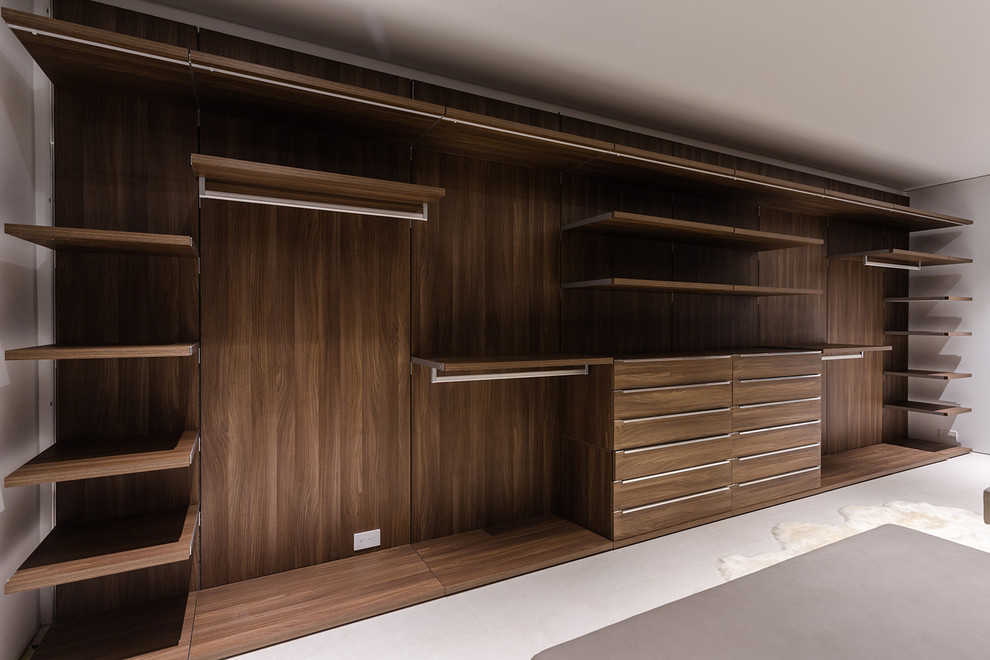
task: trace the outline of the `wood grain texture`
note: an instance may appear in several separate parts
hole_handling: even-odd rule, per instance
[[[863,263],[865,257],[872,263],[884,264],[914,266],[922,267],[931,266],[954,265],[972,263],[972,259],[967,258],[921,252],[895,248],[884,248],[886,249],[828,255],[830,259],[844,260]]]
[[[615,480],[622,480],[634,478],[728,460],[733,456],[734,436],[728,433],[718,436],[651,446],[628,450],[615,451]]]
[[[408,545],[204,590],[199,593],[195,625],[189,657],[194,660],[216,660],[437,598],[444,594],[443,588],[418,555]]]
[[[791,424],[820,419],[822,414],[822,405],[820,397],[811,399],[797,400],[742,406],[734,406],[732,410],[732,417],[733,431],[745,431]]]
[[[622,510],[664,500],[676,498],[730,485],[732,478],[731,462],[727,459],[716,463],[681,469],[674,472],[640,477],[624,481],[617,481],[614,485],[613,506],[615,510]]]
[[[174,344],[160,345],[128,345],[92,346],[49,345],[7,350],[5,354],[5,360],[71,360],[157,358],[189,357],[195,355],[199,348],[198,342],[179,342]]]
[[[732,408],[725,407],[720,409],[660,416],[656,419],[624,420],[616,420],[614,424],[614,449],[623,449],[647,446],[662,443],[726,434],[732,432]]]
[[[886,376],[909,378],[913,377],[929,379],[944,380],[952,380],[972,377],[972,374],[960,372],[951,372],[932,370],[907,369],[903,370],[886,370],[882,373]]]
[[[794,424],[742,432],[734,435],[735,445],[733,452],[735,456],[741,457],[811,444],[820,443],[822,436],[821,422],[816,420],[809,422],[803,422]]]
[[[732,461],[732,481],[738,483],[747,482],[766,478],[784,473],[802,470],[807,468],[820,466],[821,460],[821,448],[819,443],[809,446],[803,446],[737,458]]]
[[[602,537],[612,539],[612,509],[613,459],[611,450],[563,437],[561,441],[559,464],[559,477],[557,481],[557,499],[553,508],[556,514]]]
[[[579,282],[568,282],[561,285],[565,289],[592,289],[614,291],[624,291],[713,295],[754,297],[763,296],[819,295],[823,292],[817,289],[800,289],[785,287],[767,287],[752,285],[722,284],[687,281],[667,281],[645,280],[613,277]]]
[[[443,586],[447,595],[612,549],[612,542],[578,526],[556,517],[548,516],[514,522],[491,528],[477,530],[413,544],[413,547]]]
[[[943,416],[950,416],[963,413],[972,412],[973,409],[947,403],[909,401],[903,401],[884,403],[884,408],[903,410],[910,412],[915,412]]]
[[[617,391],[613,394],[613,406],[614,414],[617,419],[633,419],[706,410],[730,406],[732,402],[732,382],[717,383]]]
[[[744,381],[737,381],[733,382],[732,400],[735,405],[744,405],[796,399],[811,398],[821,396],[822,390],[822,380],[819,374],[808,376],[788,376],[766,379],[759,379]]]
[[[459,373],[477,371],[502,371],[526,369],[541,369],[575,367],[611,364],[612,358],[590,356],[548,355],[537,356],[462,357],[413,357],[412,362],[447,373]]]
[[[730,487],[713,490],[626,511],[618,511],[614,513],[614,532],[616,541],[651,533],[727,512],[732,508]]]
[[[735,485],[732,490],[732,503],[733,509],[744,509],[763,502],[776,500],[780,498],[816,489],[821,485],[821,469],[816,467]]]
[[[739,381],[746,380],[820,374],[822,370],[821,354],[816,351],[799,351],[787,352],[779,352],[755,353],[736,355],[733,359],[733,377]]]
[[[732,380],[732,359],[730,354],[720,356],[702,356],[695,358],[686,358],[630,359],[616,360],[614,369],[616,389],[624,389],[681,385],[727,381]]]
[[[822,456],[822,488],[833,489],[874,478],[946,460],[947,456],[934,452],[887,443],[876,443],[868,446]]]
[[[565,378],[560,381],[561,395],[560,403],[562,436],[610,451],[613,445],[612,432],[614,415],[612,406],[613,372],[611,365],[590,366],[588,376],[579,378]]]
[[[198,258],[198,252],[192,237],[188,236],[75,228],[12,224],[7,222],[3,227],[6,234],[55,250],[69,250],[116,253],[131,253],[146,254],[150,256],[173,256],[189,258]]]

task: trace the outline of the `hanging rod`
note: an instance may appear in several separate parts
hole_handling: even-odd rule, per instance
[[[541,371],[516,372],[439,376],[437,368],[431,366],[431,383],[465,382],[476,381],[487,381],[517,379],[556,377],[560,376],[589,375],[589,366],[584,364],[583,368]]]
[[[856,359],[860,359],[864,358],[864,351],[859,351],[858,353],[841,355],[822,355],[822,361],[843,360]]]

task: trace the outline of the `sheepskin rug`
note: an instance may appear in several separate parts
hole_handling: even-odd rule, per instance
[[[931,504],[894,501],[880,506],[849,505],[838,510],[844,522],[838,525],[792,522],[778,523],[771,531],[782,550],[748,557],[736,554],[721,557],[718,561],[718,570],[726,581],[748,574],[798,555],[884,524],[896,524],[985,551],[990,553],[990,525],[985,524],[981,515],[965,509],[936,506]]]

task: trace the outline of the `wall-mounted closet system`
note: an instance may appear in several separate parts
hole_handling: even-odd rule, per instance
[[[970,224],[968,220],[909,208],[906,198],[321,59],[81,0],[54,0],[54,20],[4,9],[2,17],[54,83],[55,228],[7,226],[7,233],[58,250],[55,297],[57,346],[8,350],[8,359],[57,359],[56,444],[6,478],[7,486],[55,482],[58,524],[7,589],[57,585],[55,619],[36,656],[220,658],[748,510],[939,460],[965,450],[907,438],[905,413],[895,406],[907,400],[906,306],[907,268],[939,260],[907,250],[909,232]],[[354,533],[381,529],[382,548],[356,552]],[[131,546],[116,545],[105,530],[142,532]],[[76,538],[94,539],[88,554],[75,556]]]

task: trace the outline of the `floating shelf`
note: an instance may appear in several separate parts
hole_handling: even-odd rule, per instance
[[[38,245],[55,250],[118,253],[143,254],[153,256],[170,256],[190,258],[199,257],[196,247],[191,236],[157,234],[133,232],[12,224],[4,224],[4,230],[7,234]]]
[[[896,268],[919,269],[923,267],[962,264],[972,263],[972,259],[891,248],[887,249],[834,255],[829,259],[856,261],[860,261],[865,265],[872,266]]]
[[[924,370],[907,369],[905,370],[892,370],[883,372],[885,376],[898,377],[913,377],[929,379],[946,380],[953,380],[957,379],[968,378],[973,375],[968,373]]]
[[[819,295],[823,292],[818,289],[806,289],[745,285],[719,284],[695,282],[668,281],[621,278],[604,278],[594,280],[566,283],[562,285],[562,289],[577,289],[672,293],[745,296],[810,295]]]
[[[884,407],[889,408],[942,416],[949,416],[971,412],[973,409],[950,404],[910,401],[903,401],[892,403],[885,403]]]
[[[897,297],[885,298],[884,301],[890,303],[930,303],[950,301],[971,302],[973,297],[953,296],[944,296],[926,297]]]
[[[955,337],[972,336],[972,332],[966,331],[934,331],[912,330],[894,330],[890,331],[884,331],[884,335],[901,336],[921,336],[944,337]]]
[[[11,487],[59,482],[187,467],[191,464],[199,439],[198,431],[193,430],[178,434],[105,440],[95,440],[85,446],[73,446],[67,449],[63,443],[56,443],[6,477],[4,487]]]
[[[742,228],[621,212],[610,212],[563,226],[562,231],[577,231],[679,242],[702,244],[762,251],[824,245],[822,239],[746,229]]]
[[[69,657],[75,660],[98,660],[132,658],[144,660],[188,660],[197,597],[194,592],[185,596],[147,603],[52,624],[32,656],[32,660],[61,660]]]
[[[398,182],[360,177],[196,154],[192,154],[190,160],[194,172],[200,179],[200,198],[332,211],[408,219],[427,220],[427,205],[442,198],[445,189]]]
[[[94,346],[79,346],[49,345],[7,350],[5,354],[5,360],[41,360],[94,359],[153,358],[186,357],[194,355],[199,349],[199,342],[181,342],[176,344],[160,345]]]
[[[114,519],[75,525],[58,524],[7,582],[3,591],[8,594],[78,581],[182,561],[190,558],[195,534],[198,524],[198,504],[183,510]]]
[[[489,529],[477,530],[413,544],[413,547],[443,586],[447,595],[612,549],[612,542],[568,521],[552,516],[547,516],[508,524]]]

